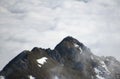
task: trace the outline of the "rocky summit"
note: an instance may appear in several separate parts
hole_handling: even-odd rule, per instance
[[[75,38],[69,36],[65,38],[52,50],[50,49],[46,49],[35,47],[30,51],[25,50],[18,55],[6,65],[0,73],[0,79],[120,79],[120,62],[115,59],[115,58],[111,56],[103,57],[105,56],[100,57],[95,55],[91,52],[89,48],[88,48],[82,43],[75,39]]]

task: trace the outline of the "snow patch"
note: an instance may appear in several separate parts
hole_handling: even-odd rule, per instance
[[[96,68],[93,69],[95,70],[97,79],[106,79],[100,75],[101,71]]]
[[[111,72],[109,71],[105,63],[103,62],[105,61],[100,61],[100,66],[99,66],[96,68],[94,68],[96,75],[97,79],[106,79],[103,77],[108,76],[109,76]]]
[[[105,63],[103,62],[105,61],[100,61],[100,62],[102,66],[107,72],[107,74],[110,74],[110,72],[107,67]]]
[[[5,77],[4,76],[0,76],[0,79],[5,79]]]
[[[34,79],[36,78],[31,75],[27,76],[30,78],[28,79]]]
[[[99,79],[105,79],[105,78],[99,75],[97,75],[95,76]]]
[[[46,60],[49,59],[47,57],[43,57],[39,59],[37,59],[38,64],[39,62],[38,66],[41,67],[43,66],[40,66],[47,62]]]
[[[55,76],[54,79],[59,79],[58,76]]]
[[[82,54],[82,50],[80,46],[79,45],[75,43],[74,46],[80,50],[80,54]]]

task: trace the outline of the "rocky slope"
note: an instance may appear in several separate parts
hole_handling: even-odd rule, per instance
[[[38,48],[36,47],[34,48],[30,51],[24,51],[17,56],[6,65],[0,73],[0,79],[120,79],[120,62],[118,61],[113,57],[100,57],[93,54],[92,53],[89,48],[88,48],[83,44],[74,38],[70,37],[66,37],[53,49],[55,50],[47,49]]]

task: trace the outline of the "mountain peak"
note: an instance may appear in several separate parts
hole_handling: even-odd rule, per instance
[[[70,59],[75,59],[76,58],[76,54],[77,56],[81,54],[79,53],[83,53],[81,52],[83,51],[85,46],[76,39],[70,36],[69,36],[65,38],[55,47],[55,51],[56,49],[62,57],[69,57],[67,56],[73,57]]]
[[[70,41],[77,40],[71,36],[68,36],[63,39],[65,41]]]
[[[32,79],[30,78],[39,79],[120,79],[120,62],[118,61],[113,57],[100,57],[93,54],[91,52],[84,44],[80,42],[76,39],[70,36],[68,36],[62,40],[53,50],[49,49],[44,49],[36,47],[34,48],[30,51],[25,51],[21,53],[17,56],[11,61],[6,65],[0,73],[0,79]]]
[[[83,44],[76,39],[71,36],[68,36],[64,38],[61,43],[63,42],[67,42],[77,44],[81,46],[83,46]]]

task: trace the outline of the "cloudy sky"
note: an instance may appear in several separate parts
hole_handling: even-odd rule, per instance
[[[34,47],[38,47],[49,48],[53,49],[57,43],[58,44],[64,37],[68,36],[72,36],[77,39],[91,49],[92,52],[97,55],[112,56],[116,57],[119,61],[120,59],[120,0],[0,0],[0,70],[13,58],[22,51],[25,50],[30,50]]]

